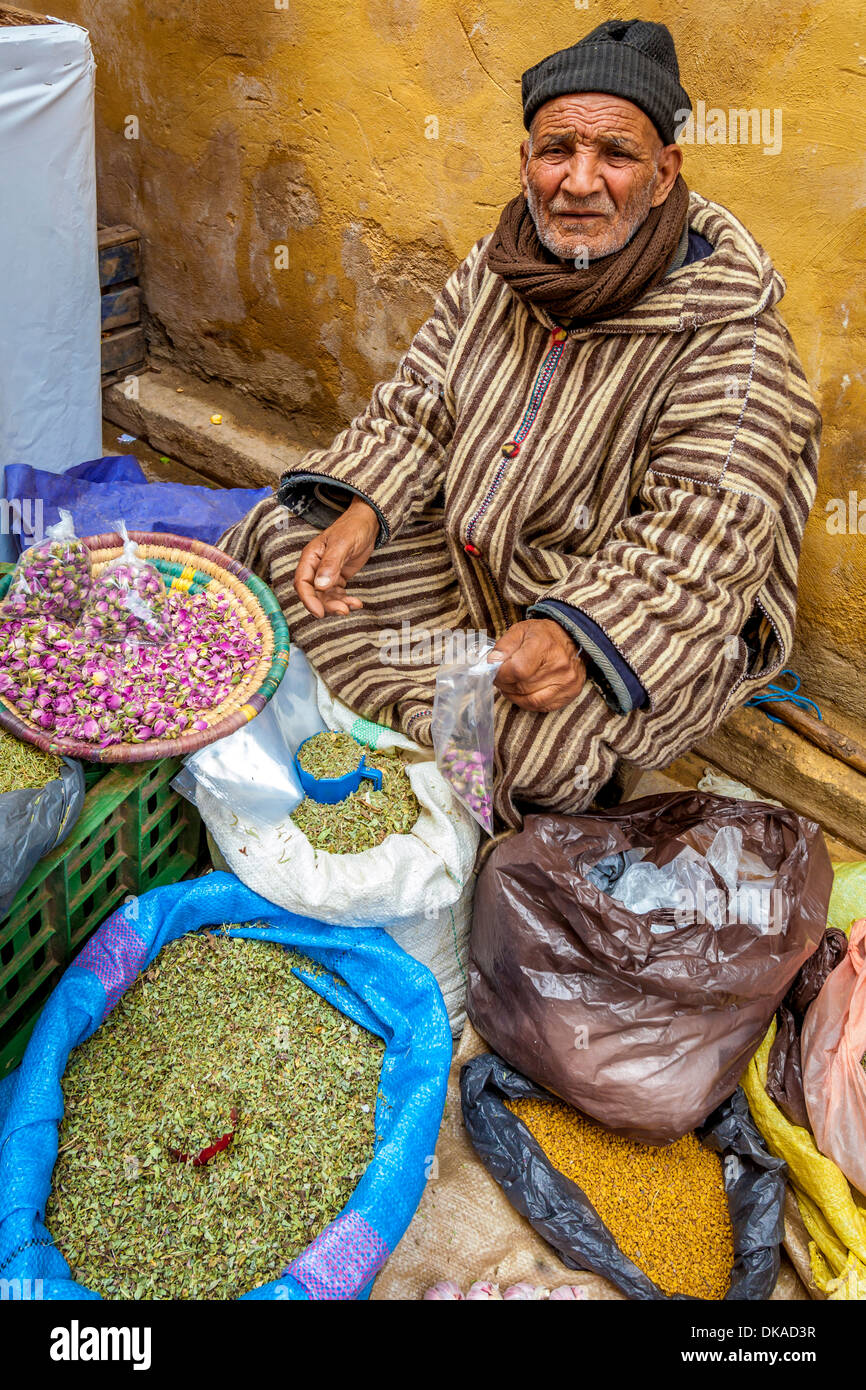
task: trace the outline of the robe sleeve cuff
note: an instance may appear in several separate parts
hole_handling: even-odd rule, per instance
[[[608,705],[618,713],[628,713],[647,704],[647,693],[632,669],[606,635],[583,611],[561,600],[543,599],[527,609],[527,616],[544,617],[558,621],[578,645],[588,661],[588,674],[601,691]]]
[[[357,496],[368,504],[376,513],[379,523],[379,530],[374,549],[379,549],[388,542],[390,529],[382,511],[369,495],[341,479],[313,472],[295,471],[283,474],[275,498],[294,514],[303,517],[309,524],[323,528],[332,523],[351,501],[351,495]],[[342,508],[339,501],[331,501],[328,494],[350,494],[344,498]]]

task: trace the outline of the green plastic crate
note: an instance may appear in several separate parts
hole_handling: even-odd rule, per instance
[[[95,763],[83,763],[85,791],[89,792],[109,771],[111,764]]]
[[[202,841],[202,823],[196,809],[169,786],[181,764],[179,759],[166,759],[158,763],[116,766],[87,792],[80,817],[66,842],[38,863],[16,896],[8,915],[0,924],[0,1078],[17,1066],[41,1009],[63,971],[96,928],[128,897],[158,886],[178,882],[198,864]]]

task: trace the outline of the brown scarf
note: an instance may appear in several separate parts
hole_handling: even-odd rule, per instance
[[[505,206],[488,248],[487,263],[491,271],[501,276],[520,300],[545,309],[552,317],[565,322],[576,319],[588,322],[616,315],[626,310],[662,279],[677,249],[688,214],[689,192],[683,177],[679,174],[665,201],[653,209],[625,246],[580,268],[551,254],[540,242],[525,198],[521,193]]]

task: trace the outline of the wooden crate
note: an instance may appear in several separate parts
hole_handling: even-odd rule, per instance
[[[116,288],[111,288],[102,294],[102,332],[106,333],[128,325],[138,323],[141,317],[141,288],[137,285],[122,285]]]
[[[136,229],[123,224],[112,226],[99,226],[98,231],[99,273],[102,301],[102,379],[105,386],[146,365],[146,342],[141,322],[142,292],[138,282],[141,267],[140,234]]]
[[[103,226],[98,227],[98,242],[100,286],[103,291],[122,282],[136,282],[140,273],[140,235],[137,230],[124,224],[109,227]]]
[[[103,384],[107,384],[109,380],[117,380],[136,369],[144,367],[146,360],[146,343],[142,325],[138,324],[116,330],[103,336],[101,356]]]

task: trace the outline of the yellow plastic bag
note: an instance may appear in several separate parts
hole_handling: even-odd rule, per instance
[[[865,861],[832,863],[834,877],[828,909],[827,927],[840,929],[848,936],[853,921],[866,916],[866,862]]]
[[[856,1202],[850,1186],[839,1167],[819,1152],[810,1131],[789,1122],[766,1093],[767,1059],[777,1030],[774,1018],[764,1040],[751,1060],[741,1080],[753,1118],[771,1153],[783,1159],[788,1166],[790,1182],[809,1236],[813,1278],[818,1288],[832,1300],[866,1300],[866,1210]]]

